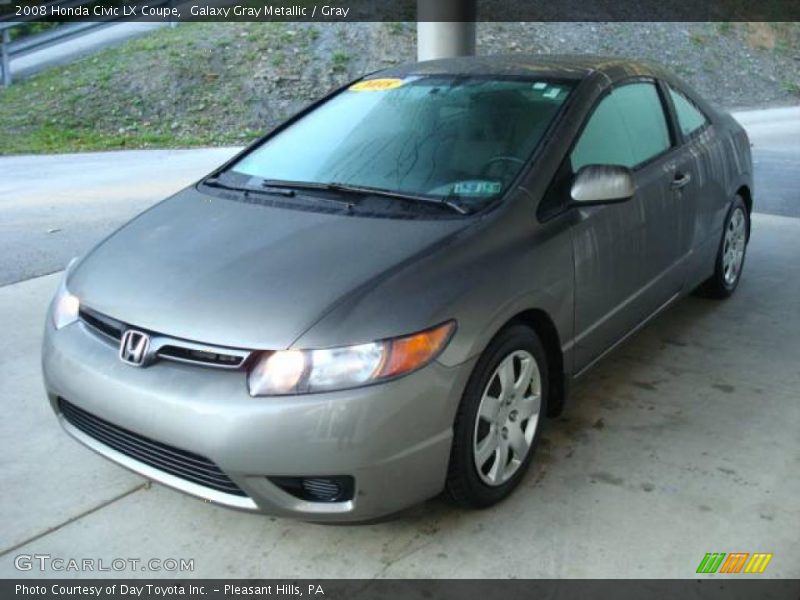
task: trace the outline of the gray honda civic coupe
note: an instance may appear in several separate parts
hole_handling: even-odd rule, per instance
[[[449,59],[389,68],[338,89],[267,134],[208,176],[141,214],[68,267],[48,313],[42,365],[49,401],[65,431],[94,451],[149,479],[220,505],[313,521],[361,521],[388,515],[445,491],[458,504],[475,508],[491,506],[510,494],[526,474],[545,420],[561,412],[569,384],[650,319],[693,289],[721,299],[732,294],[739,283],[749,237],[754,185],[749,140],[731,116],[711,106],[687,85],[657,65],[612,58],[517,56]]]

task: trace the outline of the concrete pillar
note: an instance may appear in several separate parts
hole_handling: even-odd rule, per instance
[[[474,55],[476,48],[476,0],[417,0],[417,57],[419,61],[453,57]]]
[[[470,56],[475,54],[476,46],[475,42],[476,34],[475,22],[417,22],[417,59],[421,61],[460,56]]]

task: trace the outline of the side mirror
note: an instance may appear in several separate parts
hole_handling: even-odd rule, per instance
[[[629,168],[615,165],[586,165],[579,170],[571,188],[571,198],[574,204],[579,205],[605,204],[626,201],[635,195],[636,188],[633,173]]]

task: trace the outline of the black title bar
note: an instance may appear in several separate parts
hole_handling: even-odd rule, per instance
[[[335,22],[380,21],[474,21],[486,22],[513,21],[539,22],[550,21],[751,21],[774,22],[800,21],[800,0],[646,0],[341,0],[318,1],[312,0],[167,0],[0,0],[0,21],[88,21],[111,20],[138,21],[321,21]]]

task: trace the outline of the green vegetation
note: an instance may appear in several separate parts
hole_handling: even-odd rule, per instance
[[[281,121],[308,102],[347,79],[348,55],[334,53],[327,64],[312,64],[314,52],[309,51],[320,35],[312,24],[282,23],[193,23],[165,29],[69,65],[54,68],[0,90],[0,154],[31,153],[109,149],[244,144]]]
[[[718,32],[722,35],[730,35],[733,31],[733,23],[729,22],[720,22],[717,26]]]
[[[9,36],[11,41],[17,40],[43,32],[63,24],[60,22],[28,22],[17,25],[9,30]]]
[[[341,50],[337,50],[333,52],[332,57],[333,71],[340,72],[345,70],[346,66],[350,59],[350,56],[345,52]]]
[[[390,35],[400,35],[406,32],[408,24],[403,22],[387,22],[385,26],[387,30]]]
[[[777,22],[769,24],[774,34],[775,38],[774,48],[776,52],[794,56],[800,43],[800,23],[785,23]]]
[[[785,81],[783,85],[785,90],[793,94],[800,96],[800,82],[790,81]]]
[[[708,44],[708,38],[704,34],[697,32],[692,32],[689,34],[689,38],[692,43],[698,46],[704,46]]]

